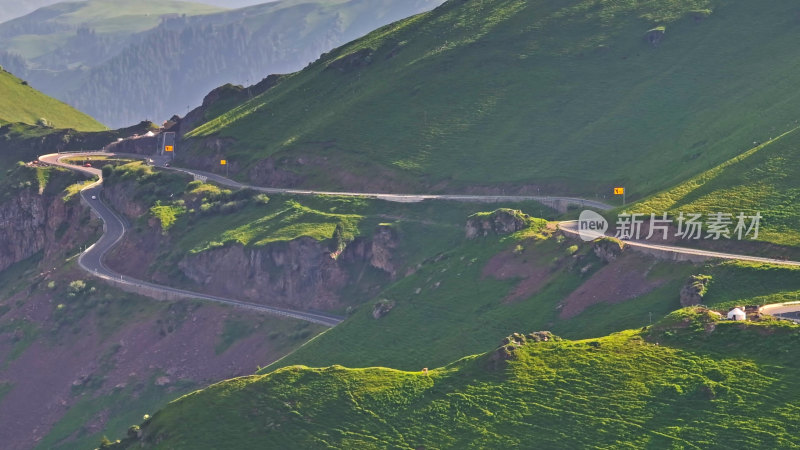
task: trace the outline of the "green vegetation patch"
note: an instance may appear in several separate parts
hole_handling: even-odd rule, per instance
[[[216,246],[225,245],[229,243],[237,243],[247,246],[263,246],[274,242],[289,241],[302,237],[309,237],[316,240],[323,241],[332,238],[337,227],[341,227],[347,236],[353,236],[359,234],[358,225],[365,217],[352,214],[348,215],[323,212],[305,206],[294,200],[287,200],[282,207],[272,213],[254,221],[222,233],[217,241],[209,242],[192,250],[194,252],[200,252]]]
[[[107,165],[103,167],[104,181],[109,186],[119,183],[129,183],[136,186],[131,193],[131,200],[147,205],[148,209],[160,201],[162,205],[173,206],[172,202],[176,195],[183,193],[186,187],[187,176],[173,172],[156,170],[142,161],[134,162],[117,166]]]
[[[763,305],[800,300],[800,268],[759,263],[741,262],[727,262],[707,268],[704,272],[709,274],[712,278],[708,286],[708,290],[703,300],[706,305],[717,308],[729,308],[746,305]]]
[[[176,221],[178,217],[186,212],[186,208],[180,205],[163,205],[157,200],[156,205],[150,208],[150,213],[159,220],[163,232],[166,234]]]
[[[45,168],[29,166],[20,161],[14,164],[0,176],[0,202],[16,197],[22,190],[29,190],[39,195],[53,196],[58,195],[68,195],[63,199],[67,201],[71,191],[79,188],[75,183],[83,178],[72,172],[61,168],[49,167]]]
[[[82,190],[89,186],[97,181],[96,179],[90,179],[92,180],[87,180],[76,183],[70,185],[65,188],[63,192],[64,196],[62,198],[64,202],[68,202],[73,199],[77,198]]]

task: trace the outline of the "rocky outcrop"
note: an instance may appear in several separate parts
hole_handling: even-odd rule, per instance
[[[680,294],[680,304],[684,307],[700,305],[711,281],[711,277],[706,275],[692,275],[687,282],[682,288]]]
[[[212,293],[243,298],[261,303],[300,306],[307,308],[328,309],[338,306],[338,300],[333,293],[347,284],[347,272],[329,256],[327,249],[319,242],[310,238],[302,238],[286,243],[280,243],[261,248],[245,248],[239,244],[188,255],[180,261],[179,267],[185,276]]]
[[[387,314],[394,308],[396,304],[394,301],[386,299],[381,299],[374,305],[372,315],[375,320],[379,319],[383,317]]]
[[[503,339],[500,346],[495,351],[490,354],[488,362],[488,366],[493,369],[504,368],[507,362],[518,358],[517,351],[527,343],[533,343],[555,341],[559,341],[562,339],[548,331],[531,332],[526,335],[519,333],[515,333]]]
[[[650,45],[654,47],[658,47],[664,39],[665,33],[665,27],[661,26],[650,30],[645,34],[644,38]]]
[[[346,248],[342,257],[344,262],[352,263],[360,261],[368,261],[371,266],[388,273],[393,280],[397,274],[397,268],[395,260],[394,251],[397,248],[398,238],[392,227],[382,225],[377,227],[373,235],[370,239],[357,239]]]
[[[42,251],[45,262],[65,256],[67,251],[73,248],[97,230],[92,226],[87,226],[90,217],[87,209],[83,207],[76,198],[65,204],[60,195],[40,195],[35,188],[26,188],[16,192],[0,204],[0,270],[4,270],[13,264],[26,259]]]
[[[396,275],[396,265],[392,251],[397,245],[395,233],[388,227],[379,227],[372,238],[358,238],[347,246],[338,258],[331,257],[331,250],[328,242],[322,242],[306,237],[287,242],[275,243],[263,247],[247,248],[240,245],[231,245],[185,256],[178,264],[179,269],[188,279],[201,286],[204,291],[216,294],[265,304],[286,306],[296,309],[312,309],[327,310],[339,308],[346,305],[341,296],[344,288],[357,282],[366,268],[377,269],[385,273],[387,281]],[[371,284],[362,280],[359,287],[369,290]]]
[[[598,258],[607,263],[615,261],[622,253],[625,249],[625,244],[621,241],[619,239],[602,237],[592,242],[593,251]]]
[[[507,235],[529,227],[531,217],[517,210],[505,209],[499,209],[491,213],[479,213],[469,217],[465,231],[467,239],[474,239],[480,236],[486,237],[490,234],[501,235]]]
[[[23,191],[0,206],[0,226],[3,230],[0,240],[0,271],[19,261],[26,259],[42,249],[44,245],[46,233],[45,226],[47,221],[46,206],[42,197],[34,194],[31,189]]]
[[[124,181],[120,182],[104,182],[104,188],[102,192],[103,199],[116,211],[130,219],[134,219],[142,216],[148,214],[149,208],[145,205],[137,202],[131,199],[131,192],[135,192],[136,184],[133,182],[128,182]]]

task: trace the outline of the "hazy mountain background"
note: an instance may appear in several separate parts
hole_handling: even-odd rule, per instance
[[[438,6],[443,0],[287,0],[232,10],[196,3],[148,0],[134,3],[117,0],[90,0],[52,5],[0,25],[0,64],[38,89],[70,104],[112,127],[122,126],[145,119],[161,121],[199,104],[206,92],[224,83],[244,84],[256,82],[271,73],[284,73],[298,70],[325,52],[381,26]]]
[[[280,0],[202,0],[197,3],[203,3],[220,7],[231,8],[238,8],[260,4],[275,2]]]
[[[0,23],[28,14],[39,8],[59,3],[57,0],[0,0]],[[225,8],[237,8],[276,1],[278,0],[203,0],[198,2]]]
[[[57,2],[53,0],[0,0],[0,22],[4,22],[11,19],[25,15],[41,7],[50,5]]]

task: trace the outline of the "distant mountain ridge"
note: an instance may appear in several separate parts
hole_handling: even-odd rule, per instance
[[[0,0],[0,23],[25,15],[41,7],[57,3],[58,0]]]
[[[124,126],[144,119],[163,120],[199,104],[204,94],[224,83],[245,84],[256,81],[271,73],[291,72],[301,68],[324,52],[388,23],[428,10],[440,4],[442,0],[288,0],[258,5],[238,10],[224,11],[203,5],[177,2],[153,2],[151,7],[138,3],[130,10],[131,18],[123,19],[111,0],[91,0],[84,2],[59,4],[4,24],[0,24],[0,62],[42,90],[86,111],[111,126]],[[32,29],[41,35],[25,34],[27,29]]]
[[[0,23],[20,17],[30,13],[39,8],[49,6],[61,2],[61,0],[0,0]],[[257,4],[273,2],[279,0],[200,0],[196,2],[223,8],[240,8]]]

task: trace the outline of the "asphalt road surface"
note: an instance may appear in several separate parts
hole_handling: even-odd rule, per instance
[[[709,259],[739,260],[744,261],[767,263],[776,265],[793,266],[800,266],[800,262],[790,261],[777,259],[736,254],[703,250],[668,245],[652,244],[646,241],[626,240],[624,244],[637,248],[660,250],[677,254],[690,255],[705,257]],[[565,232],[574,235],[579,236],[578,225],[578,221],[567,221],[559,223],[559,228]],[[603,233],[594,233],[598,237],[606,236]]]
[[[198,170],[173,167],[164,167],[167,169],[184,173],[197,177],[201,177],[220,185],[236,189],[249,189],[265,193],[299,195],[320,195],[343,196],[369,198],[401,203],[413,203],[428,200],[446,200],[466,202],[487,203],[533,201],[545,203],[554,202],[561,202],[574,205],[601,210],[612,210],[613,206],[597,201],[571,197],[520,195],[466,195],[444,194],[402,194],[372,193],[337,191],[324,191],[293,189],[272,188],[248,185],[240,183],[220,175]]]

